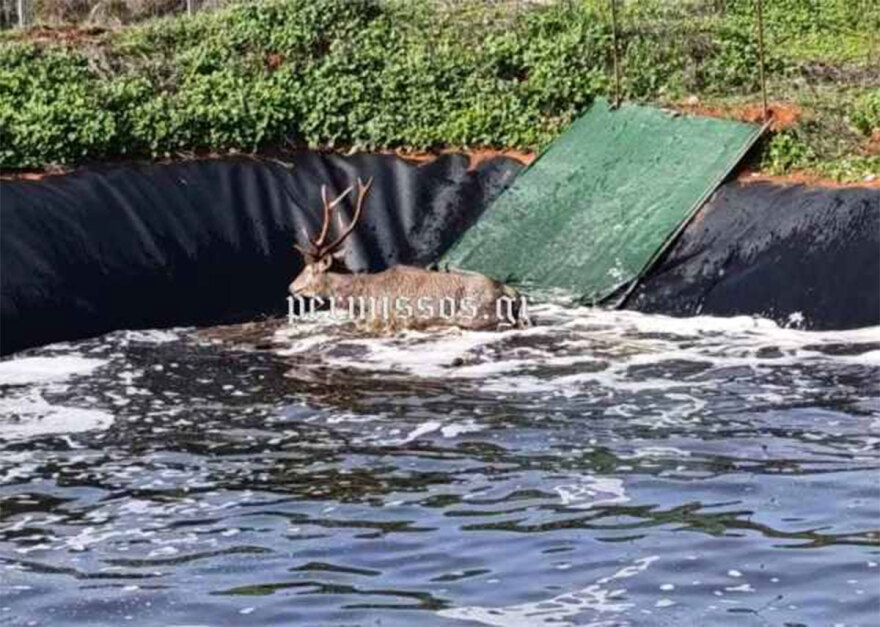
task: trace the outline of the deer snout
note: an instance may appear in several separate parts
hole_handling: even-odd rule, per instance
[[[291,282],[288,288],[289,293],[293,296],[311,296],[307,293],[309,285],[307,281],[301,274]]]
[[[321,297],[326,289],[326,275],[331,266],[333,259],[330,254],[316,261],[307,263],[300,273],[289,286],[289,292],[293,295],[313,298],[317,297]]]
[[[314,265],[308,265],[294,280],[289,286],[289,292],[294,296],[300,296],[308,298],[313,298],[321,296],[323,281],[323,275],[315,270]]]

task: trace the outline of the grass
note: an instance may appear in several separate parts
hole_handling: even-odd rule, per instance
[[[28,37],[9,31],[0,36],[0,167],[10,170],[51,168],[122,157],[162,157],[205,152],[254,151],[282,146],[345,150],[469,148],[541,149],[597,97],[613,95],[610,17],[606,1],[562,0],[548,7],[509,2],[369,0],[266,0],[188,17],[168,17],[106,31],[50,33],[36,28]],[[763,170],[778,174],[804,170],[841,180],[858,180],[880,172],[877,136],[880,124],[880,5],[854,0],[772,0],[765,11],[770,98],[797,106],[803,113],[794,125],[769,139],[760,158]],[[625,4],[620,17],[624,97],[668,107],[698,97],[701,107],[735,109],[760,102],[752,0],[641,0]]]
[[[767,47],[783,60],[783,67],[769,76],[768,89],[772,99],[793,105],[802,112],[796,124],[774,135],[766,142],[760,160],[760,167],[770,174],[785,174],[796,171],[841,181],[854,181],[880,176],[880,12],[876,3],[857,0],[847,2],[791,0],[780,0],[772,3],[766,2]],[[754,15],[750,3],[737,2],[738,18],[745,24]],[[714,100],[715,104],[742,105],[747,99],[735,95]]]

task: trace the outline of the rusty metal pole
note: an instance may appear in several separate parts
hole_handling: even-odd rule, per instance
[[[617,19],[617,0],[610,0],[611,6],[612,25],[613,47],[613,55],[615,79],[615,87],[614,108],[620,107],[621,98],[620,94],[621,88],[621,80],[619,56],[619,43]]]
[[[763,14],[763,0],[756,0],[756,11],[758,39],[759,59],[760,79],[762,96],[763,112],[763,120],[766,122],[769,118],[768,102],[767,98],[764,39]]]

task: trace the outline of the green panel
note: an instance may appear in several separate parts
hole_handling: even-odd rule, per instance
[[[599,301],[641,275],[732,169],[760,135],[761,127],[727,120],[673,114],[667,111],[627,104],[613,111],[605,101],[598,101],[522,173],[442,260],[454,266],[484,273],[502,280],[568,289],[590,301]]]

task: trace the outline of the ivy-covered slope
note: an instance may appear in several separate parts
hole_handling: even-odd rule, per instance
[[[162,157],[184,153],[304,146],[348,150],[492,147],[536,150],[552,139],[597,96],[612,93],[611,26],[606,3],[595,0],[564,2],[538,7],[465,1],[457,3],[353,0],[266,0],[186,17],[172,17],[89,36],[48,41],[9,33],[0,38],[0,168],[34,169],[128,156]],[[751,0],[729,0],[723,12],[708,9],[718,2],[671,3],[660,0],[627,3],[621,17],[624,97],[667,104],[698,95],[702,103],[754,100],[759,86]],[[778,94],[789,95],[810,63],[849,68],[869,68],[872,41],[865,30],[880,10],[853,11],[850,0],[824,0],[818,12],[809,0],[779,0],[768,14],[768,66]],[[841,176],[861,176],[879,162],[860,147],[879,127],[877,78],[865,69],[863,81],[834,91],[846,101],[835,109],[847,130],[846,142],[830,146],[814,140],[828,125],[789,131],[767,147],[768,166],[783,171],[848,158],[855,164]],[[836,36],[841,44],[829,47],[828,39]]]

